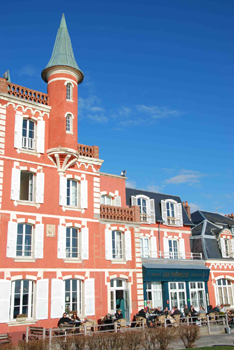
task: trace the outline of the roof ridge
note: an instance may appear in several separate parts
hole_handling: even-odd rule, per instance
[[[156,192],[140,189],[126,187],[126,189],[134,190],[148,192],[149,193],[160,194],[177,197],[181,199],[181,197],[177,195],[168,194],[166,193]]]

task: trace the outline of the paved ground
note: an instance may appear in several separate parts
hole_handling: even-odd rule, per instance
[[[203,336],[198,340],[196,341],[195,346],[196,347],[210,346],[217,345],[230,345],[234,347],[234,333],[230,334],[219,334],[207,335]],[[171,348],[176,350],[177,349],[184,349],[184,346],[182,341],[179,340],[173,344]]]

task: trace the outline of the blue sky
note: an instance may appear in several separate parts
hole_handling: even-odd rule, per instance
[[[80,143],[100,146],[100,158],[105,160],[101,171],[120,175],[122,170],[127,170],[127,184],[132,187],[177,195],[183,200],[188,200],[193,210],[197,208],[227,214],[234,212],[234,191],[233,180],[234,176],[233,153],[234,83],[234,0],[195,0],[174,0],[74,1],[43,1],[38,2],[28,1],[9,1],[1,4],[0,38],[1,46],[0,65],[1,69],[0,76],[9,68],[12,82],[40,91],[46,92],[46,85],[39,75],[49,61],[62,14],[64,11],[77,63],[85,76],[84,82],[79,86],[79,113],[78,139]]]

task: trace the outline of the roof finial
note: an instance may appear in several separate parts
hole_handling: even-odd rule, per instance
[[[63,12],[60,24],[60,28],[67,28],[66,23],[65,16]]]

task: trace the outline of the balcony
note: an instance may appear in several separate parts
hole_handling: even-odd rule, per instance
[[[34,90],[23,87],[22,86],[7,82],[2,80],[1,78],[0,87],[0,92],[25,100],[33,102],[44,105],[48,105],[48,95]]]
[[[183,252],[182,253],[176,252],[178,253],[159,251],[151,251],[147,252],[141,253],[141,258],[158,259],[166,259],[179,260],[183,259],[196,260],[202,260],[202,253]]]
[[[120,207],[108,205],[100,205],[100,218],[102,219],[114,221],[138,222],[140,222],[140,210],[139,206],[133,206],[130,208]]]
[[[77,150],[80,156],[82,156],[90,158],[94,158],[99,159],[99,147],[97,146],[89,146],[81,144],[78,144],[77,146]]]

